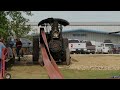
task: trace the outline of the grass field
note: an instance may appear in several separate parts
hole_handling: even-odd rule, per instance
[[[82,70],[66,69],[60,69],[62,74],[63,74],[65,80],[66,79],[107,79],[113,77],[111,76],[116,76],[120,75],[120,71],[118,70]],[[12,79],[49,79],[46,71],[45,68],[38,65],[34,65],[36,66],[16,66],[12,67],[12,69],[8,72],[12,75]]]
[[[81,55],[73,54],[75,55],[71,55],[72,61],[71,65],[69,66],[63,65],[59,65],[58,67],[60,68],[62,75],[63,73],[64,79],[108,79],[114,76],[119,76],[120,74],[120,55]],[[49,79],[48,76],[48,75],[44,67],[42,67],[39,65],[15,65],[17,66],[13,66],[10,71],[7,71],[12,75],[12,79]],[[26,58],[28,58],[27,56]]]
[[[116,70],[117,71],[113,70],[62,70],[62,72],[64,76],[65,79],[109,79],[113,77],[114,76],[119,76],[120,75],[120,71]]]

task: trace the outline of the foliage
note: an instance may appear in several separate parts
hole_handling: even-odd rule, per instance
[[[6,38],[8,35],[8,31],[7,33],[8,26],[7,28],[8,24],[8,19],[6,17],[6,13],[3,12],[5,11],[0,11],[0,37],[2,37]]]
[[[25,19],[24,14],[28,16],[32,16],[32,15],[31,11],[0,11],[0,37],[7,37],[11,35],[12,34],[16,37],[20,37],[24,36],[29,33],[30,29],[31,29],[30,25],[27,26],[25,25],[27,21],[28,23],[29,19],[26,18]]]
[[[33,36],[31,35],[27,35],[23,37],[26,38],[32,41],[33,41]]]

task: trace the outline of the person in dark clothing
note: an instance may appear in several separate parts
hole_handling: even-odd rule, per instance
[[[21,43],[20,39],[16,39],[16,52],[18,57],[19,57],[19,53],[22,47],[22,41]]]

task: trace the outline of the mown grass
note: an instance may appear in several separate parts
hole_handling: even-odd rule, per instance
[[[47,73],[44,68],[38,65],[34,65],[36,66],[13,66],[10,71],[7,71],[11,74],[12,78],[13,79],[48,79],[48,77]]]
[[[62,70],[61,70],[63,74],[65,79],[109,79],[113,77],[114,76],[119,76],[120,75],[120,71],[118,70],[71,70],[65,69],[67,70],[64,69]]]
[[[118,76],[120,75],[120,71],[118,70],[78,70],[66,69],[62,68],[60,69],[62,74],[63,74],[65,80],[66,79],[108,79],[112,77],[113,76]],[[49,79],[46,71],[45,68],[38,65],[34,65],[36,66],[16,66],[12,67],[10,71],[7,71],[12,75],[12,79]]]

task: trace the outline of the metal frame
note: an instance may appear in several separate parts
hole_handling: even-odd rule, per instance
[[[7,49],[5,48],[3,48],[2,51],[2,57],[1,61],[0,65],[1,63],[0,74],[0,79],[4,79],[5,73],[5,61],[7,53]]]
[[[6,78],[7,80],[6,75],[8,74],[11,79],[11,75],[8,73],[6,73],[5,66],[5,61],[7,57],[8,53],[8,49],[7,48],[3,48],[2,51],[2,57],[1,61],[0,65],[1,63],[0,74],[0,79],[5,79]]]

